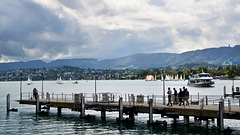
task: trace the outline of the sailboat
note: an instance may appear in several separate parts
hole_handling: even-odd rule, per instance
[[[58,77],[57,80],[57,84],[64,84],[62,82],[61,75],[58,80]]]
[[[31,85],[32,83],[32,81],[30,77],[28,75],[28,81],[27,85]]]

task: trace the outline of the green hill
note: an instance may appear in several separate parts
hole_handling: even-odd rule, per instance
[[[187,64],[189,63],[204,62],[215,65],[233,65],[240,64],[240,45],[237,45],[233,47],[207,48],[209,49],[198,50],[186,52],[180,54],[174,53],[159,53],[145,54],[141,53],[119,58],[113,59],[107,59],[99,61],[99,60],[93,58],[83,59],[66,59],[56,60],[49,63],[46,63],[40,60],[25,62],[0,63],[0,71],[7,70],[25,68],[34,68],[49,67],[64,66],[64,65],[69,66],[85,68],[110,69],[145,69],[146,67],[151,68],[156,68],[170,66],[175,66]]]

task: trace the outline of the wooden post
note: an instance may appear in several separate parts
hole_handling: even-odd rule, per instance
[[[231,101],[232,100],[228,99],[228,105],[229,113],[231,110]]]
[[[163,105],[165,105],[165,78],[163,81]]]
[[[239,100],[239,108],[240,106],[240,98]]]
[[[203,110],[204,108],[204,98],[201,99],[200,109]]]
[[[128,95],[128,100],[130,106],[131,104],[131,99],[129,93]]]
[[[61,115],[61,110],[62,108],[61,107],[57,107],[58,116],[60,117]]]
[[[199,94],[198,92],[198,105],[200,105]]]
[[[82,94],[81,99],[81,117],[84,118],[85,116],[85,98]]]
[[[127,95],[125,93],[125,102],[127,102]]]
[[[149,99],[149,124],[152,124],[153,122],[153,99]]]
[[[79,106],[77,106],[80,102],[80,94],[75,94],[74,97],[75,95],[74,100],[74,109],[79,108]]]
[[[106,117],[106,113],[105,109],[101,109],[101,119],[105,119]]]
[[[223,94],[225,98],[226,96],[226,86],[224,86],[223,89]]]
[[[206,94],[206,105],[208,105],[208,98]]]
[[[194,124],[197,125],[199,124],[199,121],[195,115],[194,117]]]
[[[52,99],[54,99],[54,92],[52,92]]]
[[[219,101],[219,112],[218,125],[220,131],[223,131],[224,129],[224,122],[223,118],[224,106],[224,102],[223,101]]]
[[[37,115],[40,111],[40,106],[39,99],[39,95],[37,95],[36,98],[36,113]]]
[[[189,116],[184,116],[184,123],[185,125],[189,125]]]
[[[8,94],[6,98],[7,98],[6,102],[7,100],[7,109],[6,107],[8,113],[10,110],[10,94]]]
[[[65,104],[66,102],[66,93],[65,95]]]
[[[131,94],[131,98],[133,103],[133,106],[135,106],[135,98],[134,94]]]
[[[122,121],[123,119],[123,108],[122,97],[120,97],[119,102],[119,121]]]

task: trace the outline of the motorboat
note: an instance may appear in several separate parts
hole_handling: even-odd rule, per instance
[[[212,76],[208,73],[201,72],[203,73],[196,74],[189,76],[188,85],[191,86],[204,87],[208,87],[212,86],[215,82],[213,81],[213,77],[210,77]]]

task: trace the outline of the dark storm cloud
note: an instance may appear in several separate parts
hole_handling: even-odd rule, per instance
[[[7,59],[9,58],[13,58],[16,60],[21,60],[27,58],[29,58],[25,60],[34,59],[38,59],[45,55],[50,59],[55,57],[59,53],[69,55],[68,46],[75,45],[81,45],[87,41],[86,34],[82,33],[80,28],[74,26],[78,24],[76,24],[67,22],[66,20],[60,18],[55,14],[49,10],[33,2],[26,0],[20,1],[5,1],[1,3],[0,10],[1,15],[0,18],[1,27],[0,25],[0,44],[1,48],[0,55]]]

